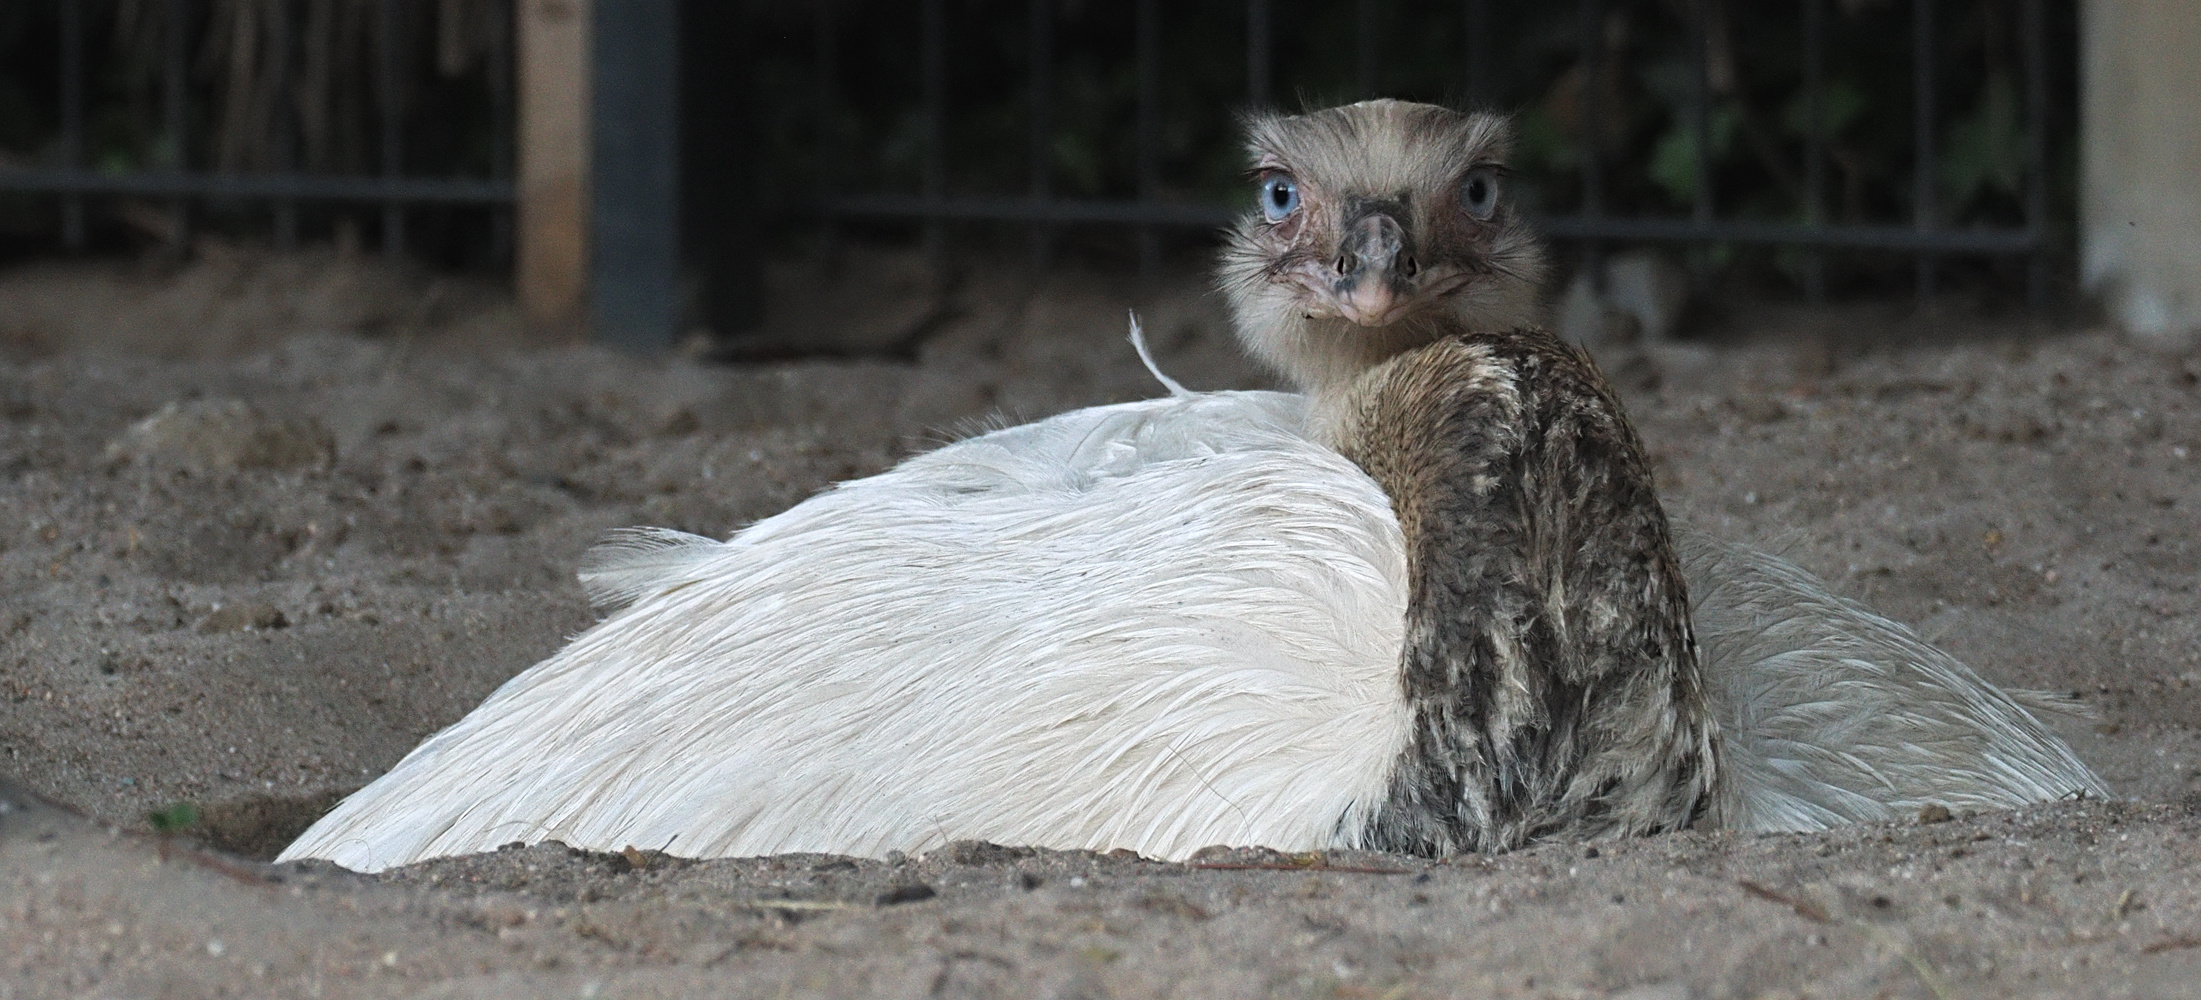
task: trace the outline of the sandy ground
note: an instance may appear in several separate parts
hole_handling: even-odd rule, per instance
[[[1123,340],[1123,309],[1138,304],[1166,368],[1196,389],[1261,386],[1201,290],[968,275],[944,301],[897,299],[851,314],[847,274],[809,309],[901,353],[887,358],[731,366],[633,359],[527,337],[492,287],[325,256],[269,257],[217,248],[176,274],[119,264],[44,265],[0,278],[0,928],[0,996],[477,995],[1587,997],[2181,996],[2201,973],[2201,537],[2201,354],[2138,349],[2106,333],[1904,315],[1893,307],[1749,315],[1721,345],[1669,344],[1611,359],[1675,510],[1729,536],[1777,547],[2008,685],[2072,690],[2099,714],[2064,729],[2123,799],[1800,836],[1679,835],[1439,863],[1376,855],[1293,857],[1239,850],[1190,865],[964,845],[923,858],[689,860],[532,848],[360,877],[325,867],[260,864],[316,814],[592,621],[570,571],[602,530],[641,522],[718,535],[989,419],[1022,419],[1156,392]],[[156,835],[147,815],[185,802],[198,817],[180,836]]]

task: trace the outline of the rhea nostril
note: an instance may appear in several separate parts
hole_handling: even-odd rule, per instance
[[[1334,270],[1338,275],[1343,276],[1349,273],[1350,267],[1350,255],[1341,253],[1333,263]]]
[[[1419,271],[1418,259],[1410,255],[1403,258],[1400,265],[1402,275],[1410,279],[1416,277]]]

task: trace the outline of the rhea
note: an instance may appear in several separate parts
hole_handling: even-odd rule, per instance
[[[366,870],[545,839],[602,851],[637,846],[690,856],[919,851],[961,839],[1184,857],[1209,844],[1382,849],[1429,855],[1677,829],[1806,830],[1942,806],[1993,809],[2107,790],[2033,712],[2049,699],[2001,689],[1790,563],[1668,522],[1637,436],[1592,360],[1533,325],[1543,250],[1504,196],[1509,129],[1502,118],[1387,100],[1248,123],[1258,207],[1230,232],[1218,276],[1243,344],[1301,391],[1196,393],[1086,409],[964,440],[823,493],[722,542],[660,529],[632,529],[593,552],[580,577],[607,617],[340,804],[283,852]]]

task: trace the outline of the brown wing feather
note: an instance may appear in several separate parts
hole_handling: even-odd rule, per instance
[[[1401,679],[1416,725],[1392,780],[1389,801],[1362,835],[1368,846],[1426,854],[1510,848],[1540,837],[1645,832],[1687,825],[1709,797],[1716,739],[1691,631],[1687,593],[1639,440],[1593,362],[1545,331],[1525,329],[1449,338],[1394,358],[1365,374],[1336,404],[1341,448],[1390,494],[1406,536],[1412,581]]]

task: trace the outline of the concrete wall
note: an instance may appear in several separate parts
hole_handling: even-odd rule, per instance
[[[2100,298],[2113,322],[2140,337],[2183,345],[2201,340],[2201,0],[2085,0],[2081,12],[2082,135],[2081,274],[2086,289]]]

